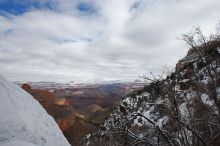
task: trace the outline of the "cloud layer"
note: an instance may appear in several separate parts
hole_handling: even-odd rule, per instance
[[[159,70],[162,66],[167,65],[174,66],[177,61],[185,55],[188,46],[175,38],[190,30],[193,26],[200,25],[205,33],[213,32],[216,23],[220,20],[219,0],[117,0],[74,0],[25,0],[21,1],[17,0],[0,0],[0,73],[12,80],[47,81],[55,81],[64,82],[72,80],[78,82],[96,82],[112,80],[133,80],[146,73],[146,68],[150,69]]]

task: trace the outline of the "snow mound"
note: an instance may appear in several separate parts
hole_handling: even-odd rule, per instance
[[[70,146],[70,145],[54,120],[51,116],[47,114],[46,110],[30,95],[16,85],[13,84],[6,80],[1,76],[0,77],[0,135],[0,146],[10,146],[15,145],[13,146],[26,145],[31,146],[35,145],[42,146]]]

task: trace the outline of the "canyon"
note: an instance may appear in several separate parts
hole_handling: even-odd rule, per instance
[[[95,132],[117,105],[119,105],[121,99],[122,99],[127,95],[135,91],[142,89],[147,83],[139,82],[117,83],[91,84],[84,84],[66,83],[44,82],[19,82],[18,84],[26,91],[34,97],[46,110],[55,120],[64,134],[68,141],[73,145],[79,145],[80,142],[87,134]]]

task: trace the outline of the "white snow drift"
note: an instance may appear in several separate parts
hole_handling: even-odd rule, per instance
[[[33,97],[24,91],[18,86],[13,84],[6,80],[0,75],[0,146],[41,146],[70,146],[70,145],[54,120]]]

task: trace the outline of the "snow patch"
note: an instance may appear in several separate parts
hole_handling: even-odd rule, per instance
[[[209,99],[209,95],[205,94],[203,94],[202,93],[201,98],[204,104],[206,104],[210,106],[212,106],[214,103],[214,101]]]
[[[157,123],[157,124],[160,128],[164,127],[162,126],[165,125],[167,122],[169,118],[167,117],[169,116],[164,116],[164,117],[159,119]]]
[[[217,48],[216,48],[219,54],[220,54],[220,47],[219,47]]]
[[[184,120],[187,122],[189,118],[189,112],[187,106],[187,104],[185,102],[183,103],[179,106],[179,109],[181,116],[183,119]]]
[[[219,100],[220,98],[220,87],[218,87],[217,89],[216,87],[217,97]]]

